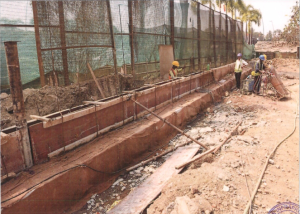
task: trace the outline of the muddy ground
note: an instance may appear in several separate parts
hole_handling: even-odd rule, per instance
[[[144,212],[150,214],[175,214],[188,213],[180,211],[182,204],[187,204],[189,213],[242,213],[255,187],[267,158],[276,145],[288,135],[294,129],[295,114],[298,109],[297,104],[299,100],[299,61],[291,59],[274,59],[272,62],[286,87],[291,91],[291,98],[280,101],[274,100],[273,96],[243,95],[236,91],[230,91],[228,97],[223,97],[223,103],[211,107],[205,112],[200,114],[198,118],[187,126],[185,131],[196,137],[201,135],[200,141],[211,147],[217,146],[221,141],[225,139],[238,122],[243,121],[237,133],[221,148],[221,152],[215,155],[208,155],[203,159],[190,165],[179,174],[174,176],[167,184],[158,198],[154,200]],[[287,140],[281,144],[269,164],[253,203],[251,207],[252,213],[267,213],[271,208],[280,203],[289,201],[299,204],[299,179],[299,130],[297,126],[295,133]],[[172,153],[161,158],[135,170],[124,174],[117,179],[114,185],[104,192],[93,195],[86,205],[73,214],[80,214],[105,213],[119,202],[158,168]],[[158,153],[173,146],[187,141],[186,137],[178,135],[169,142],[168,146],[157,152]]]

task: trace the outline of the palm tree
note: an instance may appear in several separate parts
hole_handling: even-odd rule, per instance
[[[236,19],[236,15],[237,11],[240,13],[242,13],[245,9],[245,4],[243,0],[227,0],[226,3],[227,1],[227,5],[228,11],[231,13],[231,17]]]
[[[247,36],[247,32],[249,36],[247,38],[248,42],[250,41],[251,27],[252,22],[253,22],[259,26],[260,26],[260,22],[262,17],[262,15],[260,11],[256,9],[254,9],[252,5],[247,5],[242,12],[242,16],[238,18],[246,23],[246,34]]]

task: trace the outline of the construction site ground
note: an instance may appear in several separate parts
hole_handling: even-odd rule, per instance
[[[257,183],[267,158],[277,144],[293,131],[296,112],[298,112],[299,90],[299,61],[292,59],[273,59],[272,62],[286,87],[291,91],[291,98],[279,101],[272,98],[272,93],[268,96],[248,95],[243,95],[234,90],[229,92],[228,96],[223,98],[223,102],[210,107],[187,126],[185,131],[194,137],[199,137],[200,141],[210,147],[215,147],[226,138],[239,121],[242,121],[238,135],[233,136],[221,149],[217,155],[208,155],[204,158],[190,165],[179,174],[169,180],[159,196],[147,208],[144,213],[153,214],[168,213],[172,214],[191,213],[243,213],[244,210]],[[251,208],[253,213],[266,213],[277,204],[284,202],[293,202],[299,205],[299,129],[297,120],[296,132],[280,145],[268,166]],[[105,213],[115,206],[135,188],[138,188],[141,183],[168,159],[173,153],[169,154],[133,171],[121,175],[112,186],[102,193],[94,194],[81,209],[72,213],[76,214]],[[164,150],[188,141],[186,137],[178,135],[169,142],[168,146],[160,150],[157,154]],[[182,209],[186,209],[183,213]]]

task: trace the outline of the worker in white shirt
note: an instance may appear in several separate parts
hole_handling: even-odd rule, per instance
[[[246,66],[247,63],[242,59],[242,54],[240,53],[238,53],[237,57],[239,58],[236,60],[234,72],[235,72],[236,83],[236,87],[238,91],[240,89],[240,85],[241,79],[242,68]]]

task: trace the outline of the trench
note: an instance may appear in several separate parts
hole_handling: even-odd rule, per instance
[[[24,213],[70,213],[81,208],[93,194],[105,191],[113,184],[115,180],[123,171],[121,170],[133,165],[143,160],[174,137],[177,133],[176,131],[159,120],[147,114],[144,114],[135,120],[114,130],[99,136],[90,142],[77,148],[53,158],[42,164],[37,164],[30,169],[32,173],[24,171],[20,173],[18,177],[6,183],[2,187],[2,213],[20,213],[20,209]],[[157,108],[155,112],[165,119],[179,128],[183,128],[188,122],[192,120],[202,111],[212,104],[218,101],[222,101],[222,95],[233,87],[235,82],[232,76],[227,78],[225,83],[221,84],[217,83],[212,83],[205,88],[211,93],[192,93],[187,88],[185,97],[178,94],[178,99],[163,106]],[[185,87],[190,89],[190,85],[181,84],[182,88],[178,88],[183,91]],[[37,186],[22,194],[23,191],[33,186]],[[246,75],[252,70],[248,68],[244,71]]]

